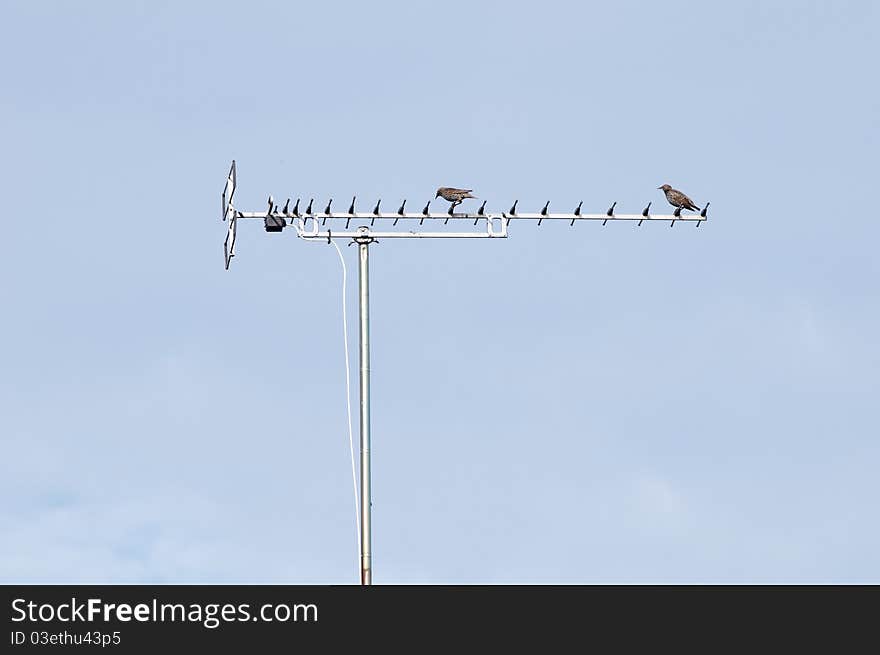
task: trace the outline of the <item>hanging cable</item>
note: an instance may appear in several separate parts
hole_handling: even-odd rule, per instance
[[[353,441],[350,383],[350,359],[348,342],[346,293],[347,283],[347,268],[340,249],[336,243],[328,237],[328,242],[335,247],[342,267],[342,306],[345,370],[346,392],[347,420],[348,427],[351,465],[355,508],[355,517],[358,553],[357,557],[358,569],[358,578],[361,574],[361,553],[360,508]],[[320,243],[320,241],[307,241],[311,243]]]
[[[353,440],[350,383],[350,360],[348,342],[346,298],[347,276],[347,268],[339,247],[333,240],[327,240],[335,247],[342,267],[342,305],[345,369],[346,393],[347,417],[352,477],[355,503],[355,516],[358,552],[357,560],[358,564],[358,575],[360,575],[360,559],[361,555],[359,505],[359,500]]]

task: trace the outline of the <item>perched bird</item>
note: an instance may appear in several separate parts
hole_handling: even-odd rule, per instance
[[[452,203],[450,210],[451,210],[465,199],[472,198],[477,198],[471,194],[472,189],[463,189],[448,187],[439,187],[434,198],[440,197]]]
[[[657,188],[664,191],[667,201],[674,207],[695,211],[699,211],[701,209],[696,206],[690,198],[682,192],[672,188],[669,184],[665,184]]]

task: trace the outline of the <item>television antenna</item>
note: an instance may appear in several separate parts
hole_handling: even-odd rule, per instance
[[[646,221],[668,222],[671,228],[678,222],[693,223],[698,227],[707,220],[708,201],[699,214],[682,214],[680,206],[670,215],[650,214],[651,202],[638,214],[616,214],[616,200],[604,213],[581,213],[582,201],[571,213],[550,213],[548,200],[539,212],[519,213],[516,199],[507,212],[487,213],[485,200],[475,213],[454,212],[454,205],[444,212],[431,212],[429,200],[420,212],[407,211],[405,198],[396,211],[382,211],[380,199],[371,211],[357,211],[355,196],[346,211],[335,211],[330,199],[322,211],[312,197],[303,209],[299,197],[291,207],[289,198],[281,209],[270,195],[266,210],[254,212],[238,211],[233,204],[237,184],[236,165],[233,160],[222,194],[222,218],[227,224],[227,234],[224,244],[225,266],[228,270],[235,251],[237,224],[239,220],[263,220],[265,232],[279,233],[292,227],[297,237],[306,241],[349,239],[358,246],[359,255],[360,463],[360,575],[362,585],[372,585],[371,544],[370,403],[369,246],[379,239],[508,239],[510,225],[516,221],[536,221],[539,227],[546,221],[568,221],[571,227],[581,221],[601,221],[604,227],[608,222],[635,221],[639,227]],[[455,227],[464,226],[464,231],[455,231],[448,227],[451,220]],[[423,230],[426,221],[437,229]],[[351,223],[370,222],[351,229]],[[387,227],[377,230],[376,221]],[[331,227],[341,224],[345,227],[338,230]]]

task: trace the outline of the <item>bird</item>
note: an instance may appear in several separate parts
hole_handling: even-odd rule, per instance
[[[669,184],[664,184],[657,188],[664,191],[667,201],[674,207],[695,211],[699,211],[701,209],[696,206],[690,198],[682,192],[672,188]]]
[[[465,199],[472,198],[476,199],[476,196],[471,195],[472,189],[462,189],[450,187],[439,187],[434,198],[440,197],[452,203],[450,211],[453,209]]]

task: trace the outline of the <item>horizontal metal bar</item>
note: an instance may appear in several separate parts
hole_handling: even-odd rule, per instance
[[[335,231],[331,230],[314,233],[306,233],[298,236],[305,240],[326,240],[330,238],[372,238],[377,239],[386,238],[507,238],[507,233],[469,232],[425,232],[403,231],[390,232],[372,231]]]
[[[312,218],[316,220],[379,220],[383,219],[400,220],[454,220],[458,219],[483,220],[498,220],[505,218],[509,220],[555,220],[578,221],[584,220],[619,221],[677,221],[704,222],[708,219],[697,214],[683,214],[677,217],[673,215],[650,214],[646,216],[641,214],[615,214],[609,217],[606,213],[598,214],[548,214],[543,216],[539,213],[520,213],[509,215],[503,213],[482,215],[466,213],[430,213],[426,215],[420,213],[410,213],[398,214],[393,212],[374,214],[370,212],[359,212],[351,214],[340,212],[333,212],[329,214],[318,213],[300,216],[300,218]],[[239,212],[239,218],[250,219],[263,219],[268,215],[264,212]],[[276,213],[275,216],[284,216]]]
[[[518,213],[514,215],[504,215],[509,220],[563,220],[570,221],[591,220],[612,221],[616,220],[631,221],[669,221],[673,220],[680,221],[702,222],[708,219],[697,214],[680,216],[653,214],[646,215],[638,214],[615,214],[610,216],[605,213],[601,214],[548,214],[543,216],[539,213]]]

